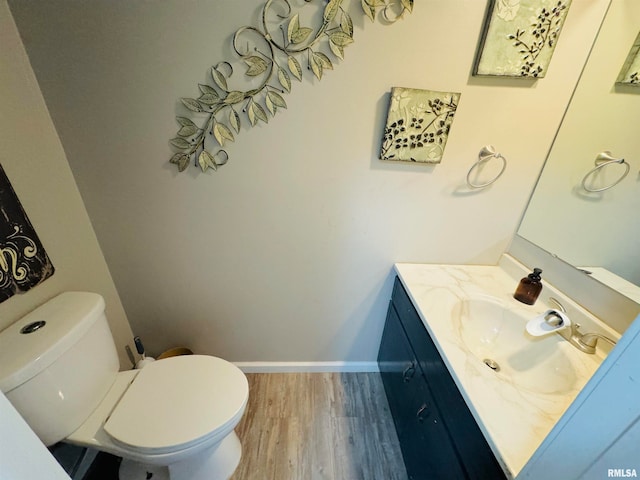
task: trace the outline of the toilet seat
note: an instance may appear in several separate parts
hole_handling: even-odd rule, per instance
[[[168,453],[189,448],[218,436],[223,437],[229,433],[229,429],[236,425],[244,411],[248,397],[248,385],[245,375],[231,363],[216,357],[200,355],[187,355],[164,359],[148,364],[138,374],[110,415],[103,428],[115,443],[127,449],[150,455]]]

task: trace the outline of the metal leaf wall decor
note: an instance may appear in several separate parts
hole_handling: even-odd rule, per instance
[[[191,163],[205,172],[209,169],[215,170],[228,162],[229,156],[224,148],[227,143],[234,141],[244,122],[248,121],[251,127],[261,122],[265,123],[281,109],[288,108],[284,96],[292,90],[292,78],[302,82],[304,65],[319,81],[327,70],[333,70],[335,59],[343,60],[345,48],[353,42],[354,30],[352,18],[348,11],[349,0],[319,0],[325,5],[316,17],[317,25],[310,27],[301,19],[300,12],[294,12],[289,0],[267,0],[263,6],[260,26],[243,26],[235,32],[232,45],[238,61],[245,68],[243,80],[250,86],[244,89],[230,86],[234,69],[230,62],[222,61],[210,68],[210,82],[198,85],[199,93],[198,98],[180,98],[189,114],[175,117],[179,126],[176,137],[169,142],[176,151],[169,160],[183,173]],[[354,8],[373,22],[379,17],[388,22],[393,22],[412,12],[414,0],[353,0],[360,5]],[[305,5],[315,0],[304,0]]]

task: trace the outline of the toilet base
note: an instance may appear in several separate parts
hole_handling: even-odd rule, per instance
[[[146,464],[123,458],[119,471],[119,480],[228,480],[236,469],[240,461],[242,450],[241,443],[235,432],[233,431],[219,443],[213,447],[182,461],[169,465],[169,467]]]
[[[144,464],[136,461],[123,458],[120,464],[118,476],[119,480],[170,480],[168,467]]]

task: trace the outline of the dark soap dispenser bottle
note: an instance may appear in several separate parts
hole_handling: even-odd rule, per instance
[[[515,299],[521,302],[532,306],[536,301],[542,289],[541,275],[542,270],[538,268],[534,268],[533,272],[526,277],[522,278],[514,294]]]

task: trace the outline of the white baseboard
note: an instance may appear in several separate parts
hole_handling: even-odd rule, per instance
[[[377,362],[346,362],[335,361],[331,362],[232,362],[245,373],[280,373],[303,372],[311,373],[332,372],[377,372],[379,371]]]

